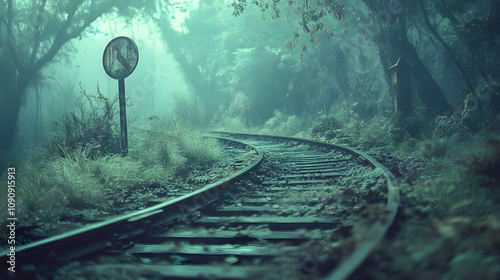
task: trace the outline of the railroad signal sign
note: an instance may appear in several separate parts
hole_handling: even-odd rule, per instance
[[[121,149],[124,156],[128,153],[127,124],[126,117],[125,88],[124,79],[130,75],[135,69],[137,65],[139,56],[137,46],[133,40],[124,36],[120,36],[111,40],[106,47],[103,54],[103,66],[106,73],[112,78],[118,80],[119,94],[120,117],[121,137]]]
[[[135,69],[137,65],[139,56],[137,47],[133,40],[129,38],[124,36],[120,36],[115,38],[109,42],[105,49],[103,56],[103,65],[106,72],[111,78],[116,79],[123,79],[129,76]]]

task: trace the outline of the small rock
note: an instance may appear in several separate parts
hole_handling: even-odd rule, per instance
[[[233,264],[239,261],[239,259],[237,257],[233,256],[229,256],[227,257],[223,260],[227,263]]]

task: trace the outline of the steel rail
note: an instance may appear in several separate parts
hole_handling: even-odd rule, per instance
[[[232,139],[222,137],[210,136],[210,137],[248,147],[257,153],[257,157],[247,166],[229,176],[190,193],[136,212],[119,216],[110,220],[90,225],[82,228],[17,247],[15,251],[16,267],[16,272],[12,273],[5,270],[0,275],[8,273],[10,277],[21,279],[24,273],[23,268],[35,264],[61,264],[115,245],[125,246],[128,239],[142,234],[149,228],[154,227],[156,223],[168,224],[184,218],[185,214],[203,207],[209,203],[217,200],[221,189],[258,167],[263,159],[263,154],[261,150],[251,145]],[[4,264],[8,262],[10,250],[0,252],[0,262]]]
[[[391,172],[384,166],[366,153],[346,146],[306,139],[293,137],[266,135],[228,132],[212,131],[211,133],[242,138],[278,139],[288,141],[294,141],[306,144],[312,144],[332,149],[340,149],[363,159],[376,170],[379,170],[386,180],[388,195],[384,214],[367,230],[371,233],[369,237],[356,244],[355,250],[351,253],[343,258],[334,271],[333,271],[324,279],[333,280],[345,279],[351,275],[364,261],[373,251],[383,238],[392,224],[397,213],[400,201],[400,195],[395,178]]]
[[[387,201],[384,211],[376,219],[372,220],[373,224],[367,229],[371,234],[362,240],[356,240],[353,251],[343,256],[332,271],[322,278],[327,279],[345,279],[355,271],[370,254],[383,238],[394,220],[399,204],[399,195],[394,176],[381,164],[365,153],[345,146],[332,144],[306,139],[291,137],[224,132],[212,132],[211,136],[220,140],[247,146],[257,152],[257,156],[249,165],[227,177],[193,192],[142,210],[60,235],[17,248],[16,253],[16,262],[21,266],[32,264],[47,266],[52,265],[57,266],[93,253],[96,254],[114,248],[123,249],[130,245],[131,240],[146,233],[151,229],[162,229],[183,219],[188,219],[189,213],[202,208],[218,199],[222,189],[257,167],[263,159],[263,152],[257,147],[240,139],[259,139],[285,141],[290,141],[344,151],[361,160],[376,170],[385,177],[387,186]],[[0,252],[0,261],[7,261],[6,252]],[[24,275],[17,272],[9,275],[18,278]],[[215,135],[223,135],[226,137],[214,136]],[[257,218],[262,222],[264,218]],[[33,270],[27,272],[33,274]]]

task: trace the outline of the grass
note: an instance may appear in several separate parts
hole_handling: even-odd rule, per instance
[[[39,149],[34,149],[25,153],[29,156],[17,167],[18,200],[16,204],[18,220],[28,223],[37,224],[42,231],[55,228],[60,222],[70,218],[72,210],[92,208],[108,212],[113,212],[113,206],[122,196],[125,191],[140,186],[154,185],[165,186],[169,180],[177,176],[182,176],[186,170],[195,166],[212,163],[220,159],[220,148],[215,140],[202,138],[201,132],[192,130],[185,127],[181,129],[169,130],[157,130],[130,135],[130,154],[125,157],[115,154],[90,156],[89,149],[78,148],[64,151],[64,156],[51,154]],[[0,202],[0,207],[7,208],[3,198]],[[0,218],[6,220],[7,216],[4,212]],[[4,231],[1,236],[7,236]]]
[[[310,132],[313,138],[335,142],[345,143],[350,146],[358,145],[376,158],[398,177],[401,196],[401,204],[394,224],[383,242],[358,273],[354,278],[359,279],[408,279],[412,278],[425,279],[497,279],[500,272],[499,260],[500,230],[500,177],[498,172],[500,164],[500,129],[493,127],[473,134],[465,124],[453,122],[450,117],[439,117],[426,123],[409,120],[407,127],[387,122],[382,118],[362,121],[355,116],[351,119],[333,116],[319,120]]]
[[[380,116],[364,120],[360,118],[358,114],[352,114],[348,115],[326,116],[320,117],[317,123],[311,128],[311,137],[327,140],[338,141],[347,140],[351,146],[358,146],[366,148],[374,147],[378,147],[390,145],[394,145],[393,136],[392,131],[394,127],[390,119]]]
[[[137,128],[135,134],[131,138],[136,144],[129,148],[129,155],[140,160],[145,166],[160,165],[164,167],[170,174],[181,174],[185,171],[186,167],[207,164],[220,160],[221,150],[215,139],[204,138],[201,131],[195,129],[184,123],[178,123],[174,121],[165,122],[155,118],[151,118],[148,123],[144,124],[141,128]]]
[[[76,103],[78,113],[70,112],[63,117],[61,124],[54,125],[54,131],[42,147],[12,151],[8,154],[2,154],[2,162],[14,162],[17,172],[16,215],[22,226],[35,226],[39,232],[44,232],[56,228],[59,224],[73,219],[73,212],[86,209],[115,213],[115,205],[123,201],[128,192],[143,186],[167,186],[169,181],[188,174],[189,170],[221,160],[221,150],[216,140],[203,138],[200,130],[186,123],[173,120],[163,121],[156,117],[152,117],[146,120],[140,129],[129,124],[129,154],[124,157],[118,154],[120,149],[116,147],[118,140],[117,121],[114,103],[102,95],[97,87],[97,96],[91,96],[82,89],[82,97]],[[7,209],[6,199],[0,199],[0,208]],[[0,218],[6,221],[7,211],[0,211]],[[7,236],[5,226],[0,231],[2,238]],[[2,193],[7,194],[7,184],[2,184]],[[6,179],[5,167],[1,176]],[[86,105],[85,100],[91,104]]]
[[[399,165],[403,166],[402,175],[410,178],[411,183],[403,182],[402,189],[408,189],[413,197],[418,197],[420,201],[425,201],[435,210],[434,214],[441,216],[459,212],[474,215],[485,215],[489,213],[500,213],[500,207],[497,202],[500,198],[500,177],[498,172],[500,164],[500,136],[492,136],[493,132],[486,130],[478,134],[469,133],[466,126],[455,123],[452,118],[440,116],[427,124],[413,125],[415,121],[408,119],[402,124],[412,123],[411,128],[406,127],[400,128],[392,122],[390,118],[378,117],[367,120],[363,120],[355,114],[348,116],[321,116],[311,128],[311,138],[335,142],[344,142],[351,146],[358,146],[375,155],[382,151],[385,156],[392,156],[400,161]],[[421,170],[430,169],[434,174],[432,178],[421,176]]]

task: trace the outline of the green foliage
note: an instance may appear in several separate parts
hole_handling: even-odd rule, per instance
[[[324,137],[327,139],[331,139],[335,137],[339,133],[338,130],[342,128],[341,124],[335,117],[331,116],[327,116],[327,117],[322,118],[319,123],[315,124],[312,129],[311,134],[314,137]]]
[[[5,68],[9,74],[6,78],[13,78],[2,86],[3,90],[8,91],[9,98],[3,99],[0,103],[0,119],[5,120],[9,119],[9,122],[0,122],[0,150],[9,149],[14,143],[14,137],[16,133],[16,124],[23,100],[26,96],[28,85],[36,83],[36,77],[46,66],[55,60],[68,59],[75,50],[66,43],[75,38],[86,34],[90,25],[104,14],[117,12],[117,7],[119,14],[130,18],[136,16],[140,11],[149,16],[156,14],[157,7],[161,8],[157,1],[139,1],[133,0],[123,1],[102,0],[98,1],[2,1],[0,8],[2,19],[0,30],[0,36],[1,56],[8,56],[9,64],[16,67]],[[6,94],[0,90],[0,96]],[[133,11],[128,13],[123,12],[124,10]]]
[[[191,167],[196,165],[213,163],[221,158],[221,151],[217,142],[213,139],[203,138],[201,133],[188,127],[186,124],[174,121],[164,122],[157,117],[150,117],[147,122],[143,127],[134,137],[134,142],[137,143],[129,148],[129,155],[140,160],[147,166],[154,165],[160,165],[166,168],[170,172],[179,174]]]
[[[75,211],[90,209],[100,211],[113,212],[116,204],[123,202],[127,199],[128,192],[142,186],[165,186],[172,177],[186,174],[189,169],[202,165],[209,164],[221,159],[221,150],[215,139],[205,139],[200,132],[173,121],[164,123],[152,116],[145,124],[145,129],[140,130],[131,126],[129,155],[125,157],[117,154],[98,152],[93,142],[74,146],[62,145],[56,150],[48,151],[41,148],[32,149],[15,155],[26,159],[16,164],[18,172],[18,184],[23,187],[18,189],[16,205],[18,217],[28,223],[35,223],[40,226],[39,230],[47,230],[55,228],[60,222],[73,219]],[[104,97],[85,97],[93,100],[91,108],[101,108],[96,104],[111,104]],[[87,113],[82,113],[87,119],[103,115],[97,113],[89,117]],[[7,208],[4,200],[0,200],[0,206]],[[6,218],[6,212],[0,216]],[[6,156],[14,158],[11,154]],[[1,233],[6,229],[0,229]],[[96,109],[91,112],[100,111]]]
[[[278,110],[274,110],[274,116],[269,119],[262,125],[258,131],[258,133],[264,134],[275,135],[292,136],[296,136],[300,137],[300,134],[305,132],[304,129],[307,125],[307,117],[294,115],[288,115]]]
[[[34,154],[29,157],[19,169],[19,175],[21,188],[18,195],[21,199],[17,205],[20,215],[25,220],[36,221],[41,225],[41,229],[49,229],[56,226],[58,222],[70,217],[72,209],[79,209],[96,208],[108,210],[121,198],[120,194],[128,189],[145,184],[164,183],[167,178],[165,170],[155,166],[145,167],[136,159],[114,155],[90,158],[87,150],[77,149],[63,157],[52,157],[48,158],[42,153]]]
[[[444,116],[438,116],[433,121],[426,125],[423,124],[422,120],[419,121],[420,125],[419,131],[414,136],[422,141],[419,143],[422,154],[421,155],[428,159],[445,157],[449,151],[449,147],[453,141],[453,136],[460,132],[460,128],[453,118]]]
[[[278,18],[281,12],[279,8],[278,7],[280,0],[274,0],[270,3],[267,1],[260,0],[258,1],[250,1],[251,4],[257,6],[263,13],[270,9],[271,9],[273,14],[272,18]],[[228,2],[228,7],[230,7],[234,8],[233,15],[234,16],[238,16],[242,14],[244,12],[248,5],[247,0],[236,0],[229,3]]]
[[[336,116],[329,116],[322,118],[320,122],[313,127],[311,134],[313,138],[320,138],[341,140],[349,142],[349,145],[354,146],[362,146],[363,148],[378,147],[389,145],[393,143],[392,131],[393,127],[392,122],[390,119],[383,117],[377,117],[363,120],[356,114],[351,114],[348,116],[345,114],[340,114]]]
[[[477,182],[466,175],[462,167],[450,162],[449,162],[446,170],[442,173],[440,178],[426,181],[419,185],[412,188],[422,196],[426,197],[430,200],[433,207],[437,210],[436,214],[444,216],[449,215],[451,211],[454,214],[462,213],[461,214],[467,213],[469,215],[482,215],[492,213],[500,210],[497,201],[500,197],[500,194],[489,188],[481,188]]]
[[[99,154],[120,153],[120,143],[119,139],[120,131],[118,116],[118,98],[111,100],[102,94],[97,84],[97,95],[90,95],[82,88],[80,83],[81,95],[75,102],[75,106],[78,112],[66,112],[63,117],[61,123],[54,123],[54,127],[57,131],[48,144],[48,148],[52,153],[56,153],[63,157],[68,152],[73,152],[78,149],[82,149],[86,150],[88,156],[95,156]]]

